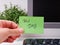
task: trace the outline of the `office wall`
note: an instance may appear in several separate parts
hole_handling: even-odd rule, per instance
[[[10,3],[12,3],[14,5],[19,5],[17,6],[23,9],[23,10],[28,11],[28,0],[0,0],[0,11],[1,13],[4,9],[4,5],[7,4],[8,6],[9,7],[10,7]]]

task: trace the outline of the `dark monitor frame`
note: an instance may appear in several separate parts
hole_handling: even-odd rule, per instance
[[[47,28],[60,28],[60,22],[44,22],[44,27]],[[28,16],[33,16],[33,0],[28,0]]]

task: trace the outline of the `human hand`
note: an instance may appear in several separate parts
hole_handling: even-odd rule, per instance
[[[22,28],[18,28],[18,25],[15,23],[11,21],[4,20],[0,20],[0,43],[3,42],[12,42],[23,33],[23,29]]]

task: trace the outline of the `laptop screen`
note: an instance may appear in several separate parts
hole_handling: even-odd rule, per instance
[[[60,1],[56,0],[33,0],[33,16],[44,16],[45,18],[45,22],[60,22]]]

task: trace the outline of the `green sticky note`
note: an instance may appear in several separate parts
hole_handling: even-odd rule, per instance
[[[23,28],[24,29],[24,33],[27,34],[42,34],[44,31],[44,17],[39,17],[27,16],[20,16],[19,19],[19,27]]]

